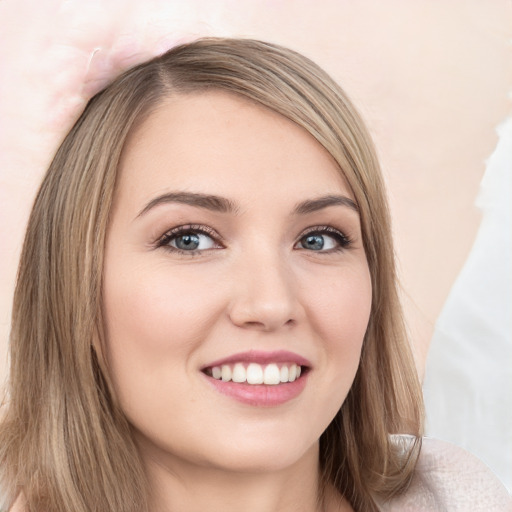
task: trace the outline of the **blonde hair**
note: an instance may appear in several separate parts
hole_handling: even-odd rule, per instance
[[[357,375],[344,404],[320,439],[320,459],[324,482],[333,484],[358,511],[377,511],[376,500],[386,500],[408,486],[419,453],[423,411],[420,388],[402,320],[398,297],[389,214],[379,167],[371,139],[361,119],[342,89],[320,68],[305,57],[287,49],[260,41],[210,38],[177,47],[159,57],[126,72],[92,100],[59,149],[42,183],[30,218],[21,259],[14,301],[10,354],[10,379],[6,409],[0,428],[0,471],[9,504],[22,490],[29,511],[73,512],[108,511],[139,512],[148,510],[146,475],[126,418],[118,407],[100,349],[102,337],[101,296],[104,245],[121,153],[128,136],[165,98],[213,89],[240,95],[283,115],[308,131],[335,159],[352,190],[359,209],[365,250],[371,275],[373,292],[371,313]],[[391,434],[411,434],[414,440],[404,453],[394,444]]]

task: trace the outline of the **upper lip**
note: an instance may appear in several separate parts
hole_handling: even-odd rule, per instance
[[[311,362],[305,358],[293,352],[285,350],[271,351],[272,352],[253,350],[237,353],[221,359],[216,360],[203,366],[200,370],[204,370],[207,368],[240,362],[264,364],[277,363],[294,363],[301,366],[311,367]]]

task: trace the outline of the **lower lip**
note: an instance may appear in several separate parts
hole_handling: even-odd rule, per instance
[[[282,405],[298,396],[303,390],[306,384],[309,372],[305,372],[297,379],[293,382],[284,383],[276,385],[253,385],[245,383],[235,383],[231,381],[226,381],[218,380],[203,374],[210,384],[219,392],[242,403],[259,407],[270,407]]]

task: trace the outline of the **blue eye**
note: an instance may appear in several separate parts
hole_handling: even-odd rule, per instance
[[[329,227],[325,227],[323,228],[313,228],[305,235],[301,237],[298,243],[299,248],[305,249],[318,252],[324,252],[340,250],[348,247],[351,242],[344,234],[339,231]]]
[[[195,254],[213,248],[218,248],[221,246],[217,241],[218,238],[214,232],[210,233],[210,229],[204,226],[193,226],[189,225],[177,227],[166,233],[157,243],[157,247],[161,247],[172,252]]]
[[[196,233],[186,233],[174,237],[167,243],[172,247],[174,247],[178,249],[188,251],[199,250],[203,250],[213,248],[214,244],[213,240],[208,235]]]
[[[315,250],[323,250],[325,243],[325,236],[317,234],[315,235],[309,235],[302,238],[300,242],[302,247],[306,249]]]

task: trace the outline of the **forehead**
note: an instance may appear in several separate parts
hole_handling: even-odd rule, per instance
[[[276,112],[237,95],[216,91],[173,96],[162,102],[130,136],[124,149],[120,168],[119,193],[130,191],[147,201],[153,195],[176,189],[204,192],[227,196],[246,196],[249,200],[259,191],[272,194],[281,199],[305,194],[309,197],[328,193],[341,192],[352,198],[351,192],[335,160],[306,130]]]

